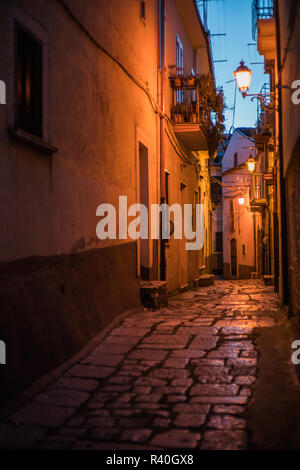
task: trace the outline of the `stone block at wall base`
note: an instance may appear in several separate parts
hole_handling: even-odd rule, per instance
[[[168,302],[167,285],[166,281],[140,281],[140,290],[141,302],[145,307],[156,310],[167,306]]]
[[[208,287],[212,285],[214,285],[214,275],[212,274],[204,274],[199,277],[199,287]]]
[[[258,272],[251,272],[251,279],[259,279],[261,278],[261,274]]]
[[[273,286],[274,284],[274,276],[272,275],[265,275],[261,276],[263,277],[264,284],[267,286]]]

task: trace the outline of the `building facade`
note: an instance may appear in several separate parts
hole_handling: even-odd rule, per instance
[[[197,112],[197,81],[204,75],[214,79],[208,36],[202,25],[194,0],[104,0],[92,2],[71,1],[3,0],[0,6],[1,51],[0,56],[1,79],[6,83],[7,105],[1,105],[0,125],[1,207],[2,225],[0,254],[1,268],[1,307],[0,330],[7,347],[8,364],[1,371],[5,385],[1,390],[4,399],[25,388],[43,373],[57,366],[80,349],[115,317],[128,309],[140,306],[139,280],[166,280],[169,293],[179,292],[195,283],[201,274],[211,270],[211,213],[209,171],[211,152]],[[205,206],[205,237],[202,249],[188,252],[185,248],[185,240],[175,240],[172,233],[169,240],[153,239],[132,240],[124,230],[122,212],[134,204],[143,203],[147,208],[164,202]],[[99,239],[95,231],[103,213],[97,209],[102,204],[109,204],[116,208],[116,237]],[[119,208],[120,196],[127,196],[127,206]]]
[[[300,130],[299,95],[299,83],[300,72],[299,65],[300,49],[299,45],[300,33],[300,6],[298,1],[271,0],[267,2],[253,1],[254,22],[254,35],[257,39],[259,53],[264,56],[265,70],[270,76],[270,98],[264,107],[264,114],[262,134],[265,147],[265,161],[274,160],[273,168],[273,210],[274,244],[275,260],[274,264],[275,278],[275,287],[279,293],[282,303],[289,305],[291,315],[300,315],[300,280],[299,210],[299,136]]]

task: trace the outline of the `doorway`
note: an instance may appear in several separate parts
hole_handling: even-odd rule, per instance
[[[186,240],[184,234],[184,226],[183,229],[183,235],[180,241],[180,288],[185,289],[188,285],[188,259],[186,247]],[[184,214],[184,206],[188,201],[187,186],[182,181],[180,184],[180,199],[182,210],[182,214]],[[182,224],[184,220],[184,216],[182,222]]]
[[[146,206],[148,210],[148,227],[149,225],[149,180],[148,157],[148,148],[139,141],[139,199],[140,203]],[[140,265],[140,275],[142,280],[149,280],[150,278],[151,263],[150,260],[150,254],[149,233],[147,239],[140,239],[139,261]]]
[[[231,245],[231,277],[237,277],[237,252],[236,239],[231,239],[230,243]]]

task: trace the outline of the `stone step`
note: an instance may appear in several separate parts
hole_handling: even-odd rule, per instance
[[[274,285],[274,276],[272,275],[263,275],[263,280],[266,286],[270,286]]]
[[[204,274],[199,277],[199,287],[207,287],[211,285],[214,285],[214,279],[215,279],[213,274]]]
[[[145,307],[156,310],[167,306],[168,302],[167,285],[166,281],[140,281],[140,292],[141,302]]]
[[[251,279],[259,279],[261,278],[261,274],[258,272],[251,272]]]

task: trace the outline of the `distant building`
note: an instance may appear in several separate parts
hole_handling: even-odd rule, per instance
[[[251,177],[246,163],[253,155],[253,150],[254,144],[252,138],[255,129],[241,128],[236,128],[231,136],[223,157],[222,162],[223,202],[222,208],[223,216],[223,274],[225,279],[246,279],[251,277],[251,273],[256,271],[257,259],[256,246],[255,242],[256,232],[259,228],[259,223],[251,210],[250,203]]]
[[[223,140],[218,149],[217,155],[211,163],[211,191],[212,213],[212,272],[217,275],[223,275],[223,221],[222,178],[222,160],[228,144],[230,137],[226,135]]]

